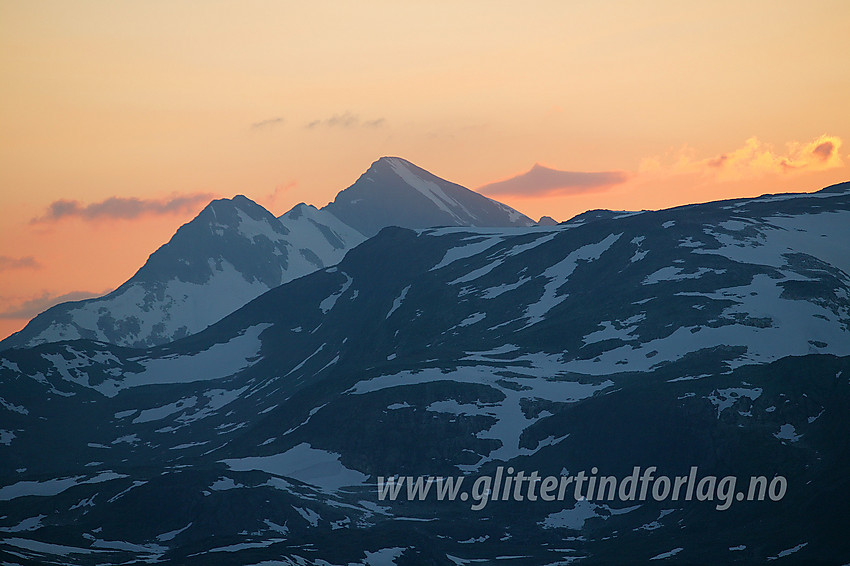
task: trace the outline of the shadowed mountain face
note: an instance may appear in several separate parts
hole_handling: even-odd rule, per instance
[[[343,564],[395,560],[395,564],[493,562],[512,555],[518,563],[642,563],[666,557],[693,564],[764,563],[775,557],[803,563],[844,563],[850,558],[846,437],[850,432],[850,183],[809,195],[781,195],[590,219],[546,228],[386,229],[350,251],[340,263],[273,289],[199,334],[157,348],[135,350],[81,340],[0,353],[0,394],[4,421],[0,433],[0,553],[34,562],[109,563],[155,559],[176,564],[287,562]],[[657,466],[656,475],[684,476],[696,465],[701,476],[736,476],[743,492],[751,475],[787,478],[787,494],[779,501],[736,501],[721,512],[713,500],[493,501],[477,512],[468,501],[381,501],[375,490],[379,475],[492,477],[500,466],[553,477],[598,468],[600,475],[626,478],[636,466]]]
[[[531,226],[535,224],[530,218],[505,205],[458,185],[441,179],[403,159],[395,157],[384,157],[377,161],[351,186],[338,194],[334,201],[323,208],[336,216],[368,237],[375,235],[381,229],[388,226],[397,226],[409,228],[423,228],[439,226],[463,226],[486,227]]]

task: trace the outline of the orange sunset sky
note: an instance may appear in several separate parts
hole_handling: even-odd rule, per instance
[[[323,207],[382,155],[399,155],[442,177],[497,198],[536,219],[545,214],[561,221],[590,208],[643,209],[784,191],[812,191],[850,178],[850,1],[660,2],[494,1],[362,2],[0,1],[0,338],[19,329],[34,315],[58,301],[101,294],[118,286],[212,198],[245,194],[278,215],[302,201]]]

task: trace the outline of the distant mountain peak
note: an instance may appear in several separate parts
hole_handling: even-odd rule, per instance
[[[203,209],[214,208],[249,208],[258,207],[259,205],[249,198],[242,194],[238,194],[230,198],[224,197],[212,200]]]
[[[238,194],[231,198],[223,198],[212,200],[198,215],[192,222],[199,219],[203,221],[207,219],[209,214],[217,215],[222,213],[229,214],[233,214],[237,211],[241,211],[247,214],[252,218],[256,220],[267,220],[275,217],[263,207],[244,195]]]
[[[403,158],[394,156],[383,156],[372,163],[368,169],[361,176],[358,181],[374,182],[378,175],[396,175],[403,181],[407,178],[414,177],[420,179],[432,179],[442,181],[443,180],[424,169]],[[409,183],[395,185],[397,189],[406,189],[410,187]]]
[[[402,158],[394,156],[385,156],[372,163],[368,170],[360,176],[354,184],[339,193],[332,203],[323,208],[368,237],[375,235],[382,228],[395,225],[410,228],[424,228],[438,226],[464,226],[497,227],[535,225],[532,220],[511,208],[455,183],[449,182]]]
[[[296,220],[300,218],[304,215],[317,210],[315,206],[302,202],[301,202],[285,213],[278,218],[286,218],[292,220]]]
[[[400,157],[396,156],[382,156],[372,164],[373,166],[381,164],[387,165],[391,165],[394,163],[402,163],[404,164],[413,165],[412,162]]]

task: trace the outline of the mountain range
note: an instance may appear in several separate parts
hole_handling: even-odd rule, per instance
[[[210,202],[195,219],[180,228],[170,241],[154,252],[142,268],[120,287],[103,297],[59,304],[39,315],[22,330],[0,342],[0,349],[33,346],[41,343],[84,338],[125,346],[144,347],[167,343],[202,330],[269,289],[340,261],[347,251],[387,226],[422,228],[433,226],[531,226],[535,222],[509,207],[437,177],[400,158],[384,157],[375,162],[353,185],[338,194],[336,200],[320,210],[303,202],[278,218],[243,195]]]
[[[14,563],[357,564],[641,564],[660,559],[681,564],[768,563],[842,564],[850,560],[848,497],[850,373],[850,182],[809,194],[783,194],[640,212],[596,211],[556,226],[385,228],[347,251],[339,263],[274,287],[198,333],[154,347],[133,348],[85,338],[0,351],[0,553]],[[598,468],[601,474],[626,477],[636,465],[678,477],[696,465],[702,474],[787,478],[787,494],[779,501],[742,501],[720,512],[713,501],[496,501],[476,512],[468,502],[379,500],[376,478],[410,475],[479,477],[507,467],[557,476]],[[302,207],[295,220],[323,211]]]

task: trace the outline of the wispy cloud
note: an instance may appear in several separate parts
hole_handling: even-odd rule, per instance
[[[32,256],[27,256],[18,258],[2,255],[0,255],[0,271],[15,269],[38,269],[42,267],[40,263]]]
[[[188,195],[176,195],[161,199],[144,199],[133,197],[111,197],[99,202],[87,204],[74,200],[58,200],[51,203],[43,215],[32,219],[30,223],[43,223],[61,220],[65,218],[78,218],[88,221],[104,219],[133,219],[148,215],[163,215],[190,212],[213,199],[215,195],[208,193],[195,193]]]
[[[643,160],[640,168],[642,172],[698,173],[722,180],[733,180],[753,178],[765,176],[820,171],[841,167],[843,163],[840,154],[842,139],[836,136],[823,135],[810,142],[788,142],[784,152],[778,151],[770,144],[761,141],[755,137],[748,138],[741,147],[708,158],[698,158],[693,148],[685,147],[662,158],[657,156]]]
[[[622,171],[582,172],[558,170],[535,164],[529,171],[504,180],[488,184],[478,188],[479,193],[493,195],[534,196],[544,196],[576,194],[604,190],[624,182],[629,178],[629,173]]]
[[[361,119],[359,115],[348,112],[341,114],[333,114],[330,118],[313,120],[306,125],[306,129],[315,129],[320,127],[341,128],[375,128],[383,126],[386,122],[385,118],[380,118],[365,120]]]
[[[75,291],[57,295],[46,292],[39,296],[25,301],[0,311],[0,319],[25,319],[32,318],[51,307],[63,302],[83,300],[104,295],[110,291],[95,293],[83,291]]]
[[[292,191],[298,188],[298,184],[297,180],[292,180],[288,182],[276,185],[273,191],[259,198],[258,201],[268,210],[272,212],[276,215],[280,214],[278,210],[276,210],[278,202],[280,201]]]
[[[274,127],[282,124],[286,121],[281,117],[275,117],[256,122],[249,125],[252,130],[266,129]]]

